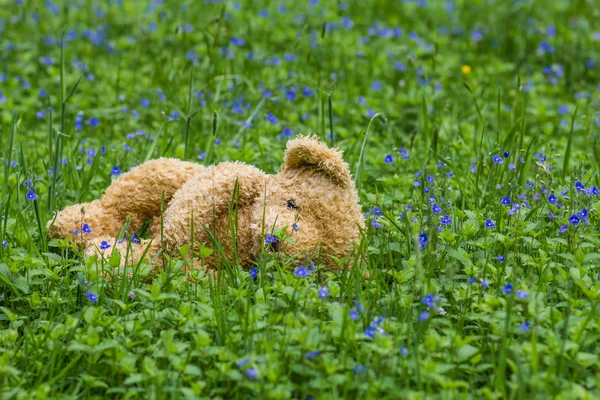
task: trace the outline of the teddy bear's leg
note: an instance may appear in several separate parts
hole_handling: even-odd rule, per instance
[[[93,202],[72,205],[67,207],[58,213],[55,219],[49,221],[48,226],[50,238],[69,238],[86,243],[95,238],[105,236],[116,236],[122,224],[120,224],[116,214],[103,208],[100,200],[91,201]]]
[[[206,167],[197,164],[169,158],[152,160],[134,168],[114,181],[106,191],[101,200],[104,209],[114,213],[125,222],[125,217],[130,217],[132,229],[136,229],[144,222],[160,214],[161,204],[164,200],[164,209],[168,205],[175,192],[191,177]]]
[[[194,244],[202,243],[212,248],[210,237],[205,230],[205,226],[214,232],[216,238],[227,238],[231,233],[228,228],[229,212],[237,185],[236,208],[238,209],[238,238],[246,237],[250,229],[250,214],[246,208],[264,191],[268,176],[258,169],[252,166],[237,162],[228,162],[208,167],[188,180],[174,196],[164,216],[164,229],[163,233],[166,251],[173,255],[177,255],[181,246],[190,243],[193,223]],[[249,249],[238,248],[238,253],[246,253]],[[211,263],[208,259],[207,265]]]
[[[135,231],[140,228],[145,221],[160,214],[161,204],[164,198],[165,207],[171,199],[176,190],[180,188],[186,180],[205,167],[196,164],[175,159],[163,158],[147,162],[137,167],[115,179],[106,191],[101,200],[96,200],[86,204],[78,204],[67,207],[57,214],[56,218],[48,223],[50,237],[65,238],[69,237],[85,242],[100,237],[116,237],[129,217],[130,221],[130,231]]]

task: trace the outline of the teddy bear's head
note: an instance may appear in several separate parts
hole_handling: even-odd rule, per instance
[[[252,215],[252,225],[258,239],[254,251],[260,251],[261,246],[266,246],[268,251],[275,251],[295,258],[304,263],[321,263],[334,268],[336,263],[330,256],[342,258],[351,254],[354,243],[358,243],[364,222],[355,186],[350,174],[348,164],[343,160],[341,151],[329,148],[314,136],[301,136],[288,142],[281,172],[269,178],[264,192],[254,204]],[[281,238],[282,229],[291,241],[281,240],[265,244],[262,238],[277,232]],[[322,254],[327,254],[327,257],[320,258]]]

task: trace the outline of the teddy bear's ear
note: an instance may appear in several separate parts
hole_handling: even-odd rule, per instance
[[[343,160],[341,151],[329,148],[326,144],[320,141],[316,136],[309,135],[307,136],[300,136],[287,142],[286,150],[282,170],[290,170],[297,169],[318,171],[326,175],[336,183],[343,187],[349,187],[352,183],[348,164]]]

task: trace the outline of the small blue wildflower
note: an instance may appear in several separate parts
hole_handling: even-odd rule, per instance
[[[89,291],[85,293],[87,297],[90,302],[95,303],[98,301],[98,296],[93,293]]]
[[[117,166],[113,166],[113,167],[110,172],[111,175],[117,176],[121,174],[122,173],[120,168]]]
[[[364,308],[361,302],[357,301],[356,301],[354,305],[355,305],[356,309],[361,313],[365,312],[364,311]]]
[[[428,175],[427,174],[426,178],[429,183],[431,183],[435,181],[435,180],[432,176]]]
[[[440,219],[440,223],[444,225],[448,225],[452,223],[452,219],[446,214]]]
[[[435,302],[434,298],[432,294],[429,294],[422,298],[422,303],[426,305],[430,308],[434,308],[435,304]]]
[[[368,327],[364,332],[366,336],[372,339],[375,337],[375,333],[377,332],[377,328],[376,327],[371,325],[371,326]]]
[[[489,286],[489,282],[486,280],[485,279],[481,279],[480,283],[483,288],[488,288]]]
[[[38,197],[36,193],[31,188],[26,194],[26,196],[27,200],[32,201],[36,200]]]
[[[384,158],[384,162],[387,164],[394,162],[394,158],[391,154],[387,154]]]
[[[565,225],[561,225],[559,229],[559,233],[563,233],[567,231],[568,227],[568,226],[566,223]]]
[[[492,158],[492,161],[497,164],[501,164],[503,163],[503,159],[498,155],[494,155]]]
[[[428,311],[424,311],[420,313],[419,317],[419,321],[423,322],[424,321],[428,319],[430,315],[430,312]]]
[[[366,370],[366,367],[363,365],[358,365],[354,367],[354,373],[357,374],[358,374]]]
[[[442,208],[440,206],[435,203],[434,203],[432,207],[432,212],[438,214],[442,212]]]
[[[359,319],[359,314],[357,310],[353,309],[351,309],[349,315],[351,320],[356,321]]]
[[[419,235],[419,241],[421,249],[425,249],[427,244],[428,238],[427,234],[424,232]]]
[[[23,186],[25,186],[27,188],[32,188],[33,186],[33,181],[32,183],[31,179],[28,179],[23,182]]]
[[[583,208],[585,209],[582,210],[577,213],[579,217],[583,218],[581,219],[586,219],[588,217],[588,213],[587,209]]]
[[[503,263],[505,260],[505,256],[503,255],[499,255],[497,258],[497,260],[501,263]]]
[[[142,98],[140,102],[141,106],[145,107],[149,107],[151,103],[149,99],[145,98]]]
[[[496,226],[495,222],[490,219],[486,219],[485,223],[485,227],[488,228],[492,228]]]
[[[507,151],[503,152],[503,156],[506,160],[510,155],[510,152],[505,152]]]
[[[500,204],[506,206],[510,206],[512,204],[511,201],[510,197],[507,195],[501,199]]]
[[[330,294],[329,289],[326,287],[322,287],[318,289],[318,298],[321,299],[328,297]]]
[[[250,362],[250,359],[247,357],[244,358],[239,360],[235,362],[237,366],[241,368]]]
[[[507,283],[501,290],[503,294],[507,296],[512,294],[513,292],[513,286],[511,283]]]
[[[529,330],[531,323],[529,321],[525,321],[520,327],[519,329],[521,332],[525,332]]]
[[[373,219],[371,223],[372,227],[377,229],[378,228],[382,227],[382,224],[375,219]]]
[[[399,151],[400,157],[406,160],[410,159],[410,155],[408,154],[408,150],[404,147],[402,147]]]
[[[304,265],[300,265],[300,266],[296,268],[293,272],[294,275],[301,278],[306,277],[310,274],[310,270],[305,267]]]
[[[249,379],[253,380],[257,379],[258,375],[258,372],[256,368],[251,367],[246,370],[246,375],[247,375]]]
[[[101,249],[99,250],[105,250],[111,247],[111,245],[106,241],[102,241],[99,248]]]
[[[82,227],[82,232],[88,234],[93,232],[89,224],[85,223],[84,223]]]
[[[313,351],[306,353],[305,357],[307,358],[305,359],[312,359],[316,357],[319,353],[319,350],[313,350]]]
[[[475,174],[476,172],[476,170],[477,164],[475,163],[471,165],[471,173]]]
[[[470,285],[471,285],[475,283],[476,282],[476,278],[474,277],[470,277],[467,282],[469,286]]]
[[[550,204],[556,204],[558,200],[556,196],[554,194],[550,194],[547,199]]]
[[[570,216],[568,220],[570,224],[571,223],[574,226],[579,224],[581,220],[577,215],[574,214]]]
[[[255,267],[250,270],[250,275],[251,279],[255,280],[258,274],[258,269],[259,268]]]
[[[559,113],[563,115],[568,113],[569,111],[568,106],[564,105],[563,104],[560,108],[559,106]]]
[[[516,294],[519,299],[527,299],[529,295],[528,294],[527,292],[518,290],[517,292],[516,290]]]
[[[271,113],[267,113],[267,120],[272,124],[278,124],[279,122],[279,120]]]
[[[271,235],[267,235],[265,239],[265,244],[271,244],[276,243],[278,239],[275,236]]]
[[[405,346],[401,345],[400,348],[400,352],[403,357],[409,356],[408,355],[408,350]]]
[[[381,87],[381,83],[380,81],[376,81],[372,84],[371,88],[374,90],[381,90],[382,86]]]
[[[577,190],[577,192],[579,192],[585,189],[585,186],[579,181],[578,180],[575,184],[575,186]]]

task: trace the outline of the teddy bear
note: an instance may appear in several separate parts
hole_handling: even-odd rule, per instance
[[[247,267],[265,251],[279,253],[303,263],[319,264],[328,269],[344,268],[337,260],[349,259],[364,227],[364,220],[357,192],[347,164],[342,157],[342,152],[329,147],[315,136],[307,135],[288,141],[281,170],[278,174],[269,175],[255,167],[241,162],[227,162],[206,166],[170,158],[161,158],[146,162],[117,177],[106,190],[102,198],[89,203],[72,205],[59,212],[48,224],[51,238],[71,238],[93,253],[108,256],[115,248],[128,258],[126,263],[135,263],[142,257],[150,258],[160,250],[172,256],[179,256],[182,246],[191,245],[193,255],[202,247],[213,250],[201,257],[195,256],[195,267],[214,268],[225,260]],[[134,234],[145,226],[149,232],[146,239],[137,238]]]

